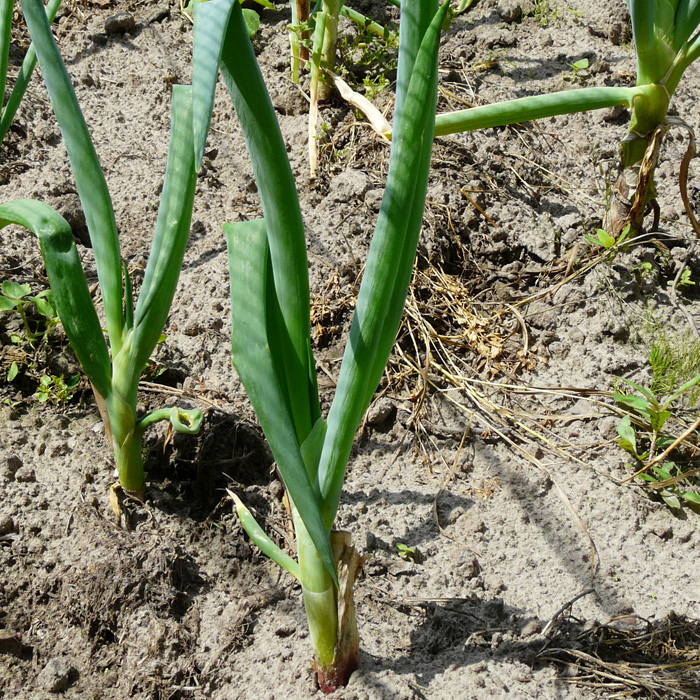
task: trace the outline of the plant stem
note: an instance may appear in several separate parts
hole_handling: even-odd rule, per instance
[[[320,671],[325,675],[332,672],[335,650],[338,634],[338,619],[337,598],[335,586],[312,541],[303,522],[294,507],[294,521],[303,598],[316,659]]]

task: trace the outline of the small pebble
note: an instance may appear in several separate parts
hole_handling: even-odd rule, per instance
[[[5,514],[0,514],[0,535],[6,534],[12,531],[14,526],[13,520],[9,515]]]
[[[537,619],[532,619],[524,624],[521,630],[521,637],[528,637],[538,633],[542,631],[542,627],[540,623]]]
[[[29,466],[23,466],[15,472],[15,481],[22,483],[28,483],[36,481],[36,476],[33,468]]]
[[[10,480],[14,479],[17,471],[22,468],[23,464],[21,459],[15,455],[10,455],[5,461],[1,469],[2,475],[6,478]]]
[[[106,35],[123,33],[132,29],[135,25],[135,20],[132,14],[128,12],[119,12],[105,19],[104,27]]]
[[[48,692],[54,693],[58,693],[67,689],[77,674],[76,670],[67,659],[58,657],[50,660],[40,673],[37,679],[38,685]]]

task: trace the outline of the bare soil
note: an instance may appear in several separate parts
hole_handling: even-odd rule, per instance
[[[351,458],[337,525],[351,532],[367,558],[356,595],[362,649],[361,667],[338,697],[353,699],[605,698],[627,690],[639,697],[700,697],[697,657],[700,611],[698,514],[674,512],[634,481],[617,436],[611,389],[621,375],[649,386],[651,347],[659,337],[683,339],[697,356],[699,253],[678,194],[677,176],[686,136],[673,134],[665,144],[657,174],[662,232],[607,261],[582,237],[600,227],[627,114],[608,110],[437,139],[416,274],[397,348]],[[248,543],[224,490],[234,488],[281,543],[288,527],[273,460],[231,364],[227,263],[222,223],[260,215],[256,188],[231,103],[222,89],[218,97],[179,292],[141,395],[143,409],[175,403],[203,408],[207,417],[200,436],[170,438],[155,428],[147,438],[148,496],[146,507],[132,507],[127,528],[117,526],[106,495],[115,476],[96,407],[85,382],[66,405],[39,403],[34,395],[41,374],[73,376],[79,371],[59,327],[41,353],[10,340],[20,326],[16,314],[0,315],[0,572],[0,698],[39,700],[60,692],[65,698],[214,699],[310,698],[318,694],[310,664],[311,650],[298,588]],[[126,260],[138,287],[147,259],[167,152],[171,84],[190,81],[191,25],[176,2],[89,0],[64,6],[55,30],[110,186]],[[314,182],[308,176],[306,99],[288,78],[288,7],[265,12],[254,43],[285,135],[308,229],[315,351],[325,407],[330,400],[388,164],[388,149],[350,107],[337,100],[322,106],[321,171]],[[482,0],[446,30],[440,52],[441,111],[580,85],[632,84],[635,66],[623,1],[567,3],[563,0]],[[52,204],[72,222],[90,282],[96,280],[91,254],[62,138],[37,71],[12,131],[0,149],[0,201],[32,197]],[[0,276],[43,290],[48,286],[36,240],[27,231],[13,227],[0,231]],[[698,70],[691,68],[672,105],[697,129]],[[349,82],[392,76],[392,49],[379,62],[350,74]],[[380,22],[396,22],[395,9],[379,1],[347,2]],[[18,24],[11,57],[12,71],[20,64],[28,40]],[[106,31],[105,22],[119,12],[131,13],[132,28]],[[22,368],[13,382],[4,380],[13,360]],[[391,108],[391,86],[374,99]],[[696,286],[676,284],[685,269]],[[584,57],[590,66],[578,72],[570,66]]]

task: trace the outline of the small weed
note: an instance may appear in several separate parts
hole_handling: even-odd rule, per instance
[[[569,65],[572,70],[572,74],[563,76],[563,81],[575,84],[584,85],[591,76],[588,72],[589,62],[587,58],[583,58]]]
[[[41,378],[37,389],[34,395],[37,400],[41,403],[47,403],[56,406],[65,404],[72,398],[74,394],[80,379],[79,375],[74,376],[66,382],[63,375],[57,376],[48,374],[44,374]]]
[[[10,336],[13,343],[20,345],[25,339],[33,346],[60,322],[59,318],[54,308],[51,290],[46,290],[32,297],[30,284],[22,284],[12,281],[4,281],[0,287],[0,312],[17,311],[22,321],[25,337],[18,333],[14,333]]]
[[[557,8],[553,8],[550,0],[534,0],[533,4],[534,6],[533,10],[527,14],[534,18],[541,27],[549,27],[557,19],[559,11]]]
[[[684,505],[700,506],[700,494],[690,488],[695,484],[691,479],[700,469],[694,468],[684,470],[678,462],[684,458],[679,440],[666,431],[667,422],[674,417],[670,407],[676,400],[700,384],[699,373],[661,402],[651,390],[626,379],[621,379],[638,393],[633,395],[614,393],[616,403],[631,412],[621,419],[617,428],[620,446],[636,460],[635,476],[645,482],[650,490],[654,492],[672,509],[682,511]]]
[[[401,543],[397,543],[396,546],[398,552],[398,556],[403,559],[407,561],[415,561],[416,557],[416,552],[415,548],[406,545]]]
[[[597,229],[595,238],[584,233],[583,236],[588,242],[592,243],[595,247],[611,251],[608,257],[608,264],[613,261],[617,253],[630,236],[632,227],[628,225],[617,238],[611,235],[603,229]]]

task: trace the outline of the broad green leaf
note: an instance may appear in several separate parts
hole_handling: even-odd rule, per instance
[[[669,411],[652,411],[650,414],[650,422],[652,429],[656,432],[660,432],[668,418],[673,414]]]
[[[200,168],[212,114],[216,86],[225,32],[236,0],[206,0],[208,1],[195,3],[193,10],[193,76],[192,80],[194,105],[193,110],[193,126],[195,159],[196,169]]]
[[[163,188],[152,246],[139,297],[134,313],[133,347],[134,367],[131,381],[137,384],[139,375],[149,358],[161,334],[175,293],[189,234],[196,181],[194,161],[192,122],[192,87],[175,85],[172,94],[172,119],[170,145]]]
[[[270,290],[274,290],[273,281],[269,279],[271,271],[265,224],[263,220],[224,225],[224,232],[228,245],[232,314],[232,352],[233,362],[258,417],[290,496],[328,572],[337,583],[334,560],[327,531],[322,520],[316,491],[308,475],[285,393],[287,386],[280,381],[270,347],[277,339],[268,335],[267,307]]]
[[[441,23],[447,9],[445,5],[435,14],[436,2],[405,3],[402,12],[399,37],[400,46],[395,124],[386,189],[370,249],[338,381],[335,397],[328,416],[328,430],[319,467],[319,482],[324,503],[324,518],[327,525],[334,520],[346,467],[355,433],[381,378],[399,327],[416,251],[422,221],[430,159],[437,90],[437,53]]]
[[[51,302],[47,297],[38,295],[32,298],[32,299],[41,315],[48,320],[52,320],[55,319],[57,314]]]
[[[68,74],[52,35],[47,17],[41,0],[21,0],[23,10],[53,107],[65,142],[80,199],[85,215],[95,258],[110,339],[113,353],[118,352],[122,338],[123,325],[121,260],[114,212],[104,176]]]
[[[9,311],[14,310],[19,302],[17,299],[12,299],[5,297],[0,296],[0,312],[5,311]]]
[[[22,299],[26,296],[31,293],[31,288],[29,284],[20,284],[10,280],[8,280],[3,282],[1,287],[3,295],[11,299],[18,301]]]
[[[663,499],[667,506],[673,509],[681,509],[681,504],[679,499],[677,495],[667,489],[663,489],[658,492],[660,497]]]
[[[8,372],[7,377],[7,381],[13,381],[16,377],[19,371],[19,366],[18,368],[17,362],[13,361]]]
[[[617,393],[613,393],[614,400],[619,404],[627,408],[631,409],[649,419],[650,414],[649,411],[651,407],[645,399],[637,396],[631,396]]]
[[[260,18],[258,14],[254,10],[243,8],[243,16],[248,36],[252,38],[257,32],[259,28],[260,22]]]
[[[598,229],[596,233],[598,240],[602,246],[608,249],[614,246],[617,240],[603,229]]]
[[[279,330],[289,337],[289,348],[280,356],[284,366],[284,381],[288,384],[282,393],[292,406],[291,414],[298,440],[303,443],[320,411],[318,396],[309,392],[309,379],[312,369],[309,365],[309,338],[310,334],[308,270],[305,234],[294,180],[277,119],[245,28],[240,6],[234,2],[222,53],[221,70],[243,130],[260,196],[267,234],[276,302],[279,306],[282,322]]]
[[[620,438],[619,442],[622,448],[636,457],[638,457],[635,432],[631,425],[630,416],[624,416],[618,424],[617,431]]]
[[[85,278],[70,226],[59,214],[46,204],[27,200],[17,200],[0,206],[0,228],[12,223],[24,226],[37,235],[54,298],[54,303],[70,343],[87,376],[102,396],[107,397],[111,390],[111,365],[107,347]]]

